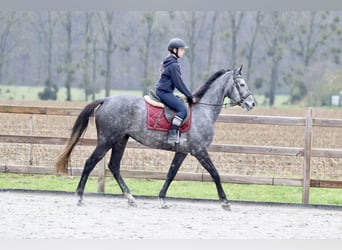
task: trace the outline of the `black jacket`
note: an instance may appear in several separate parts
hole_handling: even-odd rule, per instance
[[[170,55],[163,61],[161,77],[156,86],[157,89],[172,93],[175,89],[175,88],[183,94],[189,99],[192,99],[193,97],[191,93],[187,87],[184,83],[181,76],[180,66],[179,66],[177,58],[174,56]]]

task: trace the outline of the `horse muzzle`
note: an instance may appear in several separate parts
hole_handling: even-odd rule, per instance
[[[253,96],[253,95],[249,94],[246,98],[241,101],[239,105],[246,111],[250,111],[251,110],[256,106],[256,102]]]

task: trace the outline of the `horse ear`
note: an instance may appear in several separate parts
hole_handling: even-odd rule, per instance
[[[242,75],[242,71],[243,65],[242,63],[239,69],[238,68],[239,74],[240,75]]]
[[[241,65],[241,66],[234,69],[234,74],[237,75],[242,75],[242,69],[243,65]]]

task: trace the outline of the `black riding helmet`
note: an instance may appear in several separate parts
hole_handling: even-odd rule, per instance
[[[181,48],[187,49],[189,48],[183,40],[179,38],[173,38],[169,41],[168,46],[168,51],[173,54],[177,56],[178,58],[178,49]],[[173,51],[174,47],[176,50],[177,49],[175,54]]]

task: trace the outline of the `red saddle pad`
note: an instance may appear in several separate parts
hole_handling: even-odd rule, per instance
[[[150,104],[145,101],[146,105],[147,115],[147,128],[151,130],[165,131],[165,132],[169,130],[171,127],[171,123],[166,119],[164,111],[164,108],[156,107]],[[180,130],[183,133],[188,131],[191,125],[192,117],[192,110],[190,106],[189,113],[190,111],[189,118],[185,123],[181,125]]]

